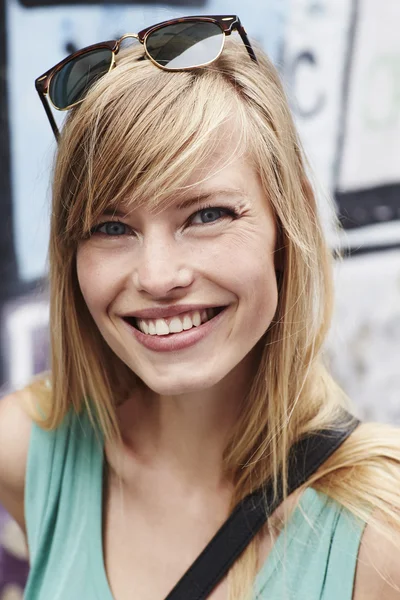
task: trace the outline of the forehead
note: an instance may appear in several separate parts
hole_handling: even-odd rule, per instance
[[[249,206],[259,198],[265,196],[255,169],[251,162],[243,155],[234,157],[230,157],[218,150],[212,153],[203,161],[192,169],[178,187],[167,189],[156,204],[149,199],[138,203],[134,191],[126,196],[123,201],[118,207],[127,212],[142,208],[154,214],[170,208],[186,209],[201,202],[221,200],[231,200],[239,207]]]
[[[195,151],[188,160],[184,160],[180,165],[179,157],[176,165],[171,165],[171,177],[165,174],[159,174],[157,194],[154,194],[154,187],[148,188],[149,194],[143,193],[139,199],[135,183],[122,202],[127,206],[144,206],[151,209],[165,208],[172,203],[180,203],[197,195],[201,196],[211,194],[216,190],[225,190],[232,193],[246,195],[249,182],[257,179],[257,171],[251,157],[247,154],[245,146],[236,134],[225,135],[224,128],[220,128],[216,137],[207,144],[197,156]]]
[[[202,160],[200,160],[188,174],[184,187],[204,187],[215,184],[215,182],[228,184],[231,181],[233,187],[239,187],[246,178],[253,176],[254,168],[244,150],[223,139],[218,145],[212,148]]]

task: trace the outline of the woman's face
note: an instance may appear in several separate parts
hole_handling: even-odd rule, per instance
[[[140,378],[155,394],[174,395],[204,390],[219,383],[229,374],[238,373],[245,358],[268,329],[277,307],[277,288],[274,261],[275,257],[276,233],[272,211],[252,164],[242,156],[226,166],[222,165],[227,149],[222,146],[195,170],[186,183],[191,186],[190,191],[169,207],[154,215],[144,208],[117,215],[105,214],[95,225],[96,229],[92,236],[79,244],[77,255],[77,268],[79,283],[89,310],[102,335],[112,349]],[[160,314],[140,322],[134,316],[146,309],[160,309]],[[213,319],[214,312],[204,312],[204,307],[227,307]],[[176,307],[175,316],[165,317]],[[171,329],[177,331],[183,327],[183,332],[167,333]],[[141,326],[144,332],[138,331],[134,325]],[[198,306],[200,315],[193,314]],[[183,310],[187,316],[177,314]],[[191,305],[189,311],[183,306]]]

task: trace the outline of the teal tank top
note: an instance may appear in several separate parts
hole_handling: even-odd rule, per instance
[[[97,435],[86,414],[78,416],[71,411],[57,430],[48,432],[33,424],[27,464],[25,499],[25,515],[30,558],[30,571],[24,595],[25,600],[113,600],[103,562],[102,533],[103,445],[102,436]],[[253,600],[351,600],[359,545],[365,524],[327,496],[308,487],[291,516],[285,529],[279,534],[270,553],[255,580]]]

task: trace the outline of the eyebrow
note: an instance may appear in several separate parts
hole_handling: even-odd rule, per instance
[[[227,189],[215,190],[203,193],[189,198],[178,203],[177,207],[182,210],[204,201],[204,200],[208,200],[214,197],[221,196],[228,196],[230,197],[235,196],[239,196],[243,199],[247,199],[247,195],[241,189]]]
[[[122,218],[126,218],[128,215],[128,214],[116,209],[107,209],[102,212],[102,216],[109,216]]]
[[[212,198],[220,196],[238,196],[243,199],[247,199],[248,197],[243,190],[233,188],[229,189],[214,190],[197,195],[186,199],[178,203],[177,206],[178,209],[183,210],[200,203],[206,200],[210,200]],[[117,209],[105,209],[101,216],[109,216],[122,218],[126,218],[129,214]]]

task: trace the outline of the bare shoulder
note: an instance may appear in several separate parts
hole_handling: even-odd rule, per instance
[[[24,499],[25,477],[32,421],[29,415],[33,400],[32,393],[27,388],[13,393],[0,399],[0,502],[13,517],[25,532],[24,511]]]
[[[400,530],[393,529],[393,539],[389,540],[374,527],[367,524],[363,534],[360,546],[353,595],[353,600],[400,600],[400,570],[399,566]],[[375,516],[383,522],[385,517],[376,511]]]

